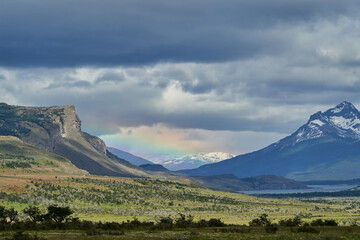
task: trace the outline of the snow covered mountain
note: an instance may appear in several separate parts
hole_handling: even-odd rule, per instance
[[[186,174],[194,176],[204,176],[224,174],[233,174],[239,177],[248,177],[266,174],[272,174],[286,177],[298,180],[335,180],[360,178],[360,113],[351,103],[344,101],[335,107],[323,112],[318,112],[310,116],[309,120],[295,132],[289,136],[261,150],[246,154],[237,156],[231,159],[216,163],[204,165],[196,169],[180,171]]]
[[[320,111],[310,116],[310,118],[306,124],[301,127],[294,133],[290,136],[285,138],[274,144],[274,146],[279,147],[284,147],[289,145],[293,145],[300,142],[312,139],[315,139],[328,136],[337,137],[347,139],[360,140],[360,113],[351,103],[344,101],[335,107],[323,112]]]
[[[171,170],[174,171],[185,169],[191,169],[199,167],[205,164],[214,163],[227,159],[234,157],[233,155],[227,153],[219,152],[212,152],[210,153],[197,153],[199,154],[188,155],[170,160],[163,162],[162,165]]]

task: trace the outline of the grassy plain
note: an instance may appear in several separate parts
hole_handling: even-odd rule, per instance
[[[327,219],[334,219],[343,225],[351,225],[360,219],[360,201],[356,198],[329,198],[307,199],[270,199],[253,197],[241,194],[209,190],[186,180],[163,180],[88,176],[61,174],[45,174],[39,175],[28,172],[19,173],[11,170],[0,172],[0,204],[9,207],[13,207],[20,212],[29,205],[36,205],[44,208],[50,204],[56,204],[64,206],[70,206],[75,212],[74,216],[83,220],[100,221],[113,221],[120,222],[132,219],[136,217],[140,220],[155,221],[164,216],[175,216],[181,213],[194,216],[196,220],[202,219],[219,218],[227,224],[246,224],[253,219],[264,213],[268,214],[270,219],[275,222],[300,215],[304,221],[311,221],[318,218]]]

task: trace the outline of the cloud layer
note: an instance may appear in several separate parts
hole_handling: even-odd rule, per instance
[[[350,101],[360,107],[360,15],[360,2],[352,0],[286,1],[247,0],[243,1],[185,0],[180,2],[160,0],[131,0],[119,1],[111,0],[15,1],[5,0],[0,2],[0,91],[1,101],[24,105],[75,105],[87,131],[110,139],[119,134],[137,136],[150,133],[159,139],[166,139],[165,135],[172,136],[173,142],[187,146],[189,151],[197,151],[191,147],[196,145],[198,151],[210,151],[218,146],[234,154],[252,150],[256,147],[261,147],[295,130],[306,121],[309,115],[319,110],[324,110],[344,100]],[[186,145],[186,136],[197,136]],[[218,144],[213,139],[220,135],[222,144]]]
[[[152,64],[162,62],[226,62],[266,55],[277,55],[297,46],[288,30],[301,27],[317,29],[312,24],[321,21],[335,22],[342,16],[357,17],[360,3],[355,0],[336,1],[338,0],[298,1],[274,0],[247,0],[243,1],[229,0],[186,0],[179,2],[163,0],[127,0],[123,1],[109,0],[65,0],[59,1],[37,0],[30,1],[24,0],[2,0],[0,8],[0,64],[5,66],[26,67],[48,66],[53,67],[69,67],[89,65],[96,66],[135,65]]]

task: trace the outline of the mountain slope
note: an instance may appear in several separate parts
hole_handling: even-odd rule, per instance
[[[165,166],[165,167],[173,171],[176,171],[186,169],[191,169],[199,167],[206,164],[218,162],[223,160],[228,159],[233,157],[233,155],[227,153],[219,152],[212,152],[210,153],[201,153],[190,155],[188,155],[170,160],[166,161],[161,164]]]
[[[120,150],[116,148],[111,147],[107,147],[108,151],[110,152],[114,155],[129,162],[134,165],[138,166],[146,164],[154,164],[154,163],[150,161],[140,157],[136,156],[124,151]]]
[[[193,170],[179,171],[188,175],[197,176],[203,176],[225,174],[234,174],[239,177],[247,177],[268,174],[272,174],[286,177],[298,180],[332,180],[360,178],[360,172],[360,136],[360,113],[350,102],[343,102],[338,105],[324,112],[318,112],[311,116],[307,123],[299,128],[295,133],[265,148],[255,152],[238,156],[218,163],[205,165]]]
[[[15,137],[9,136],[0,136],[0,168],[8,174],[12,172],[41,173],[56,173],[79,174],[87,174],[87,172],[79,169],[72,164],[69,160],[61,156],[46,151],[24,142],[19,139]]]
[[[87,133],[81,131],[81,122],[77,115],[73,106],[34,107],[12,106],[2,103],[0,105],[0,135],[14,136],[28,143],[47,151],[55,153],[69,159],[77,167],[85,170],[92,174],[100,175],[119,176],[133,177],[134,176],[148,176],[148,174],[141,169],[131,164],[108,153],[104,142],[100,139]]]
[[[146,164],[138,166],[144,169],[149,171],[164,172],[171,172],[168,169],[159,164]]]
[[[293,180],[282,177],[271,175],[265,175],[247,178],[238,178],[232,174],[222,174],[224,175],[206,176],[198,176],[190,177],[190,179],[202,185],[210,188],[216,190],[239,191],[255,190],[274,189],[304,189],[308,187],[305,184],[299,183]]]

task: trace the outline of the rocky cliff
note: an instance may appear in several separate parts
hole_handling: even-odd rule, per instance
[[[115,176],[125,176],[129,177],[138,176],[147,176],[148,174],[141,169],[121,159],[119,159],[107,152],[105,143],[99,138],[81,131],[81,121],[77,115],[74,106],[33,107],[15,106],[8,105],[4,103],[0,103],[0,135],[17,137],[24,141],[47,151],[55,153],[68,158],[76,166],[87,171],[92,174]]]

